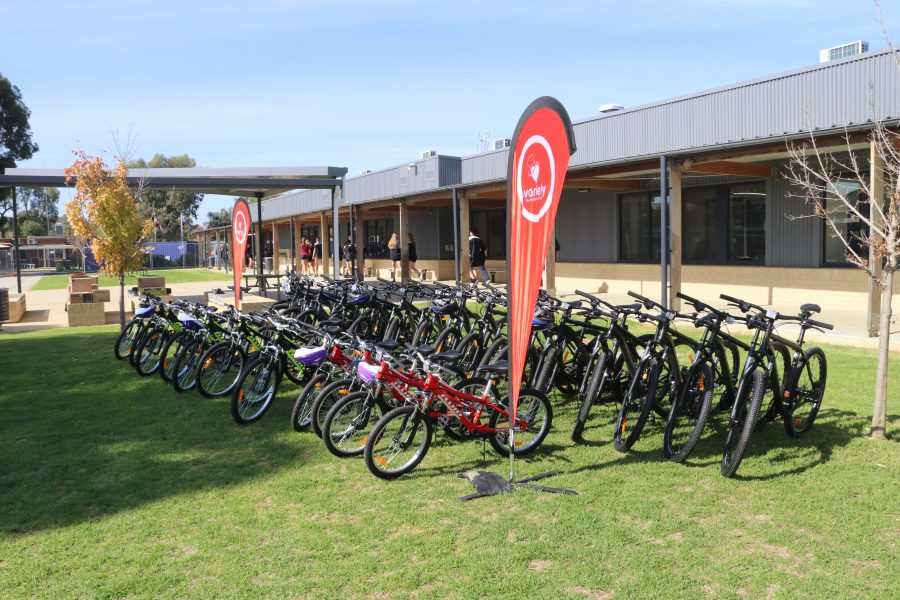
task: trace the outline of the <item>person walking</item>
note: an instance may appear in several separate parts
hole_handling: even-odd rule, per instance
[[[303,272],[308,275],[313,275],[312,270],[312,256],[313,246],[309,239],[304,238],[301,247],[301,257],[303,264]]]
[[[323,248],[319,238],[317,236],[313,245],[313,251],[312,255],[313,259],[313,275],[318,276],[320,264],[322,260],[323,256]]]
[[[396,280],[396,273],[400,270],[401,250],[396,231],[392,235],[388,243],[389,255],[392,264],[391,273],[392,280]]]
[[[475,227],[471,227],[469,232],[470,280],[477,283],[478,277],[479,272],[483,278],[483,282],[487,283],[490,279],[487,271],[485,265],[487,250]]]
[[[354,266],[353,264],[356,258],[356,250],[354,241],[352,238],[348,238],[343,247],[344,253],[344,268],[341,273],[348,277],[352,277],[354,274]]]
[[[412,233],[408,233],[408,261],[410,273],[415,272],[418,278],[422,279],[422,272],[416,267],[417,257],[417,252],[414,237]]]

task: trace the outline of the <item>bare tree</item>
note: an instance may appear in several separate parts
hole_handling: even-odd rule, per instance
[[[839,158],[818,148],[814,136],[802,144],[788,143],[789,156],[788,180],[802,191],[800,195],[813,210],[812,216],[823,219],[832,236],[839,240],[846,252],[846,260],[862,269],[880,290],[881,304],[879,327],[878,359],[872,420],[870,434],[872,438],[885,439],[892,294],[894,275],[900,265],[900,134],[881,120],[876,120],[869,136],[872,156],[864,163],[850,147],[850,133],[846,135],[848,156]],[[852,222],[860,224],[855,232],[847,224]],[[847,186],[848,179],[859,186]]]

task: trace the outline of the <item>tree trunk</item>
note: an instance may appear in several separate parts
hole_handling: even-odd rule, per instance
[[[887,396],[890,334],[890,328],[892,313],[892,288],[893,270],[884,270],[883,275],[883,283],[881,303],[878,356],[873,414],[870,435],[874,439],[886,439],[886,408]]]
[[[120,327],[123,331],[125,328],[125,294],[124,290],[125,280],[125,274],[124,270],[120,270],[119,275],[120,290],[119,313],[119,317]]]

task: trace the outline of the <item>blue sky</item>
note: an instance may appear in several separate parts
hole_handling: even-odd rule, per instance
[[[872,49],[886,47],[876,5],[866,0],[704,0],[570,1],[418,2],[410,0],[291,0],[150,2],[139,0],[59,2],[0,0],[4,44],[0,72],[18,86],[32,113],[31,126],[40,151],[21,167],[65,167],[75,147],[95,153],[111,146],[111,131],[134,131],[137,156],[188,153],[206,167],[321,165],[347,166],[352,173],[404,163],[430,148],[451,156],[475,153],[480,132],[490,131],[492,138],[509,137],[522,109],[535,97],[551,94],[561,100],[575,120],[595,115],[597,106],[609,102],[634,106],[817,63],[818,49],[860,39],[869,41]],[[890,0],[884,8],[885,26],[900,44],[900,2]],[[230,204],[224,197],[207,197],[199,214]]]

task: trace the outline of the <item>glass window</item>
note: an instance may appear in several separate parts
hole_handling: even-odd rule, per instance
[[[728,260],[734,262],[763,262],[765,258],[765,221],[766,199],[765,183],[759,183],[736,186],[730,187],[729,210],[729,237]]]
[[[505,208],[472,210],[470,214],[470,224],[477,229],[479,235],[486,245],[488,259],[506,259],[506,212]]]
[[[660,200],[658,195],[651,198],[649,194],[641,193],[639,194],[628,194],[620,196],[619,226],[620,235],[619,242],[619,260],[623,262],[660,262]]]
[[[859,182],[853,181],[838,181],[826,195],[825,202],[825,208],[831,215],[832,220],[844,239],[848,241],[852,249],[865,258],[868,252],[862,240],[862,235],[868,233],[867,227],[859,217],[846,208],[841,196],[858,207],[861,213],[868,219],[869,207],[867,199],[861,194]],[[836,236],[828,224],[823,222],[825,230],[824,241],[824,263],[834,265],[847,264],[846,256],[848,252],[842,240]]]
[[[387,219],[365,220],[363,223],[365,241],[364,256],[375,258],[388,257],[388,252],[387,245],[391,235],[394,233],[394,223],[392,218]]]
[[[682,254],[684,262],[709,263],[717,261],[716,226],[717,202],[717,188],[700,188],[698,189],[684,189],[682,197],[683,204],[682,223]]]

